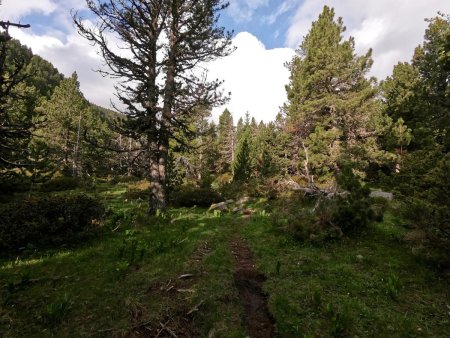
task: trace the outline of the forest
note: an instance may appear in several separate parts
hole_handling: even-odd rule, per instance
[[[94,0],[86,3],[97,20],[97,27],[88,26],[81,15],[73,11],[72,21],[81,36],[97,47],[105,65],[101,74],[119,79],[116,95],[119,103],[104,108],[86,100],[76,72],[67,78],[53,65],[7,34],[10,22],[4,23],[0,39],[0,337],[446,337],[450,326],[450,15],[439,13],[428,21],[422,43],[415,49],[410,62],[399,62],[388,77],[380,80],[369,75],[373,62],[371,48],[359,56],[355,51],[355,38],[345,38],[345,18],[336,17],[334,9],[326,6],[310,26],[291,61],[285,65],[291,74],[285,87],[287,98],[274,121],[265,123],[248,114],[235,122],[232,112],[225,108],[216,123],[211,116],[212,108],[225,104],[230,97],[221,91],[222,80],[207,79],[201,65],[233,53],[232,34],[218,24],[219,15],[229,5],[221,0],[181,1]],[[129,53],[118,52],[108,40],[113,33]]]

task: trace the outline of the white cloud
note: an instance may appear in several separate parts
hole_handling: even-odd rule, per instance
[[[268,24],[271,25],[275,23],[278,19],[279,17],[292,9],[298,2],[298,0],[286,0],[279,4],[279,5],[270,15],[263,17],[263,21]]]
[[[423,41],[423,37],[427,24],[424,19],[436,16],[438,11],[450,13],[450,1],[446,0],[363,0],[305,0],[298,8],[286,36],[286,45],[292,48],[297,47],[310,28],[312,21],[316,20],[324,5],[335,7],[336,15],[342,17],[347,28],[346,36],[350,35],[355,37],[357,53],[363,53],[372,47],[374,63],[371,74],[383,79],[392,72],[393,66],[400,61],[410,61],[415,47]]]
[[[49,15],[56,10],[57,6],[52,0],[3,0],[0,9],[0,15],[3,20],[16,20],[23,16],[27,15],[33,12],[39,12],[45,15]]]
[[[240,22],[251,21],[253,17],[255,11],[259,8],[264,6],[268,6],[270,0],[234,0],[230,2],[229,10],[231,17],[233,17],[235,21]]]
[[[233,39],[233,43],[238,49],[230,56],[215,61],[209,66],[211,78],[217,78],[225,80],[223,87],[226,92],[232,91],[231,101],[227,105],[213,109],[213,116],[216,121],[218,116],[226,107],[232,112],[235,122],[248,111],[250,115],[255,117],[257,121],[262,120],[267,122],[274,119],[280,107],[286,100],[286,95],[284,87],[288,82],[289,74],[288,70],[284,67],[284,63],[291,60],[295,50],[288,48],[268,49],[254,36],[247,32],[241,32]]]

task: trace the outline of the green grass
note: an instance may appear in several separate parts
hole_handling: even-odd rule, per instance
[[[322,244],[300,243],[272,225],[267,213],[268,204],[262,199],[249,206],[258,210],[248,222],[235,215],[209,213],[202,209],[173,209],[160,217],[147,217],[145,201],[124,199],[125,185],[109,186],[104,184],[92,192],[113,211],[101,236],[71,246],[38,251],[17,257],[0,259],[0,337],[109,337],[130,334],[143,323],[152,328],[160,327],[160,321],[175,330],[191,329],[200,337],[246,337],[242,322],[243,312],[233,278],[233,263],[229,242],[237,233],[241,233],[254,253],[258,269],[268,277],[263,287],[269,296],[269,307],[276,320],[276,327],[281,337],[347,336],[370,337],[445,337],[450,326],[448,283],[414,255],[402,240],[407,230],[399,226],[400,221],[388,213],[384,222],[375,225],[360,235]],[[182,274],[192,275],[185,279],[177,279]],[[183,318],[189,318],[188,325]]]
[[[119,187],[103,192],[100,196],[114,211],[112,228],[118,228],[115,232],[105,231],[102,237],[72,247],[40,251],[31,255],[0,260],[0,283],[1,287],[0,314],[0,336],[12,337],[85,336],[120,336],[143,321],[159,327],[160,321],[170,316],[175,317],[173,325],[177,325],[177,314],[182,308],[183,314],[201,304],[191,317],[200,334],[205,335],[213,331],[217,336],[244,337],[244,331],[236,321],[240,316],[239,300],[232,284],[232,258],[228,250],[228,238],[234,233],[237,226],[235,220],[229,216],[218,217],[199,209],[174,209],[159,218],[145,216],[145,203],[134,201],[126,201],[121,198],[124,189]],[[195,275],[188,285],[189,292],[164,293],[159,286],[177,282],[177,276],[187,273]],[[209,249],[199,261],[193,260],[192,255],[207,241]]]
[[[337,241],[316,245],[296,242],[280,230],[274,229],[268,218],[255,218],[245,229],[245,237],[256,255],[259,269],[269,276],[264,288],[270,295],[269,306],[275,317],[278,329],[282,337],[320,336],[397,337],[447,337],[450,323],[449,308],[449,284],[411,253],[410,249],[399,240],[406,231],[399,227],[394,217],[388,214],[383,223],[377,224],[358,236]]]

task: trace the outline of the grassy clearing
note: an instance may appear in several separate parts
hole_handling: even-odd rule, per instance
[[[15,337],[82,336],[121,336],[142,330],[141,323],[146,323],[148,330],[158,329],[160,320],[175,329],[182,325],[183,317],[192,309],[189,319],[198,334],[206,335],[214,331],[217,335],[241,337],[245,335],[239,324],[240,312],[237,295],[232,285],[231,258],[228,248],[228,238],[236,229],[235,220],[230,217],[210,214],[198,209],[174,209],[158,218],[150,218],[145,215],[145,202],[125,201],[121,196],[126,189],[119,187],[111,190],[103,190],[99,195],[114,211],[109,220],[111,229],[118,228],[115,232],[107,231],[100,237],[78,246],[41,251],[21,258],[3,259],[0,263],[1,298],[0,305],[0,336]],[[176,278],[183,274],[193,274],[191,278],[181,281]],[[176,288],[167,293],[162,287],[172,285]]]
[[[268,277],[263,287],[269,296],[269,307],[276,320],[276,327],[281,337],[343,336],[376,337],[399,337],[446,336],[450,325],[448,284],[416,257],[401,240],[407,232],[392,215],[388,214],[384,222],[371,226],[366,232],[350,238],[314,245],[296,241],[286,233],[271,224],[266,201],[260,200],[247,207],[257,210],[248,221],[236,215],[209,213],[202,209],[172,209],[166,214],[152,218],[145,215],[146,202],[125,197],[127,186],[123,184],[113,187],[102,185],[91,193],[111,208],[105,231],[98,237],[77,245],[30,252],[20,257],[0,259],[0,337],[96,337],[156,335],[164,324],[182,337],[246,337],[243,325],[243,312],[233,278],[233,258],[230,252],[230,239],[241,233],[254,252],[258,270]]]
[[[374,337],[418,337],[427,336],[442,337],[447,336],[450,322],[448,281],[443,280],[423,263],[419,261],[401,241],[406,230],[398,226],[395,219],[388,214],[384,222],[374,225],[365,232],[356,237],[318,245],[297,242],[271,225],[269,218],[254,218],[245,229],[245,236],[256,255],[259,269],[269,276],[264,288],[270,295],[269,306],[277,321],[277,327],[282,337],[345,336]]]

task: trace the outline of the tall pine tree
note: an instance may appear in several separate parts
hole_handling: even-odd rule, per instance
[[[290,82],[286,88],[288,97],[288,101],[284,108],[287,118],[288,128],[295,141],[294,150],[298,151],[300,163],[298,165],[300,171],[312,186],[315,178],[321,181],[330,183],[345,162],[363,169],[369,158],[378,155],[378,148],[376,142],[380,112],[376,99],[377,92],[375,80],[365,78],[372,64],[371,49],[363,56],[356,56],[354,39],[343,40],[345,29],[342,18],[335,19],[334,9],[325,6],[317,21],[313,22],[310,30],[305,37],[292,61],[288,65],[290,72]]]

